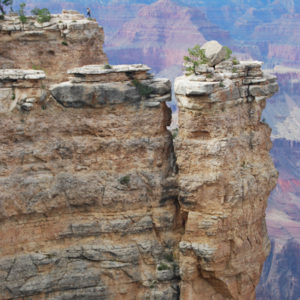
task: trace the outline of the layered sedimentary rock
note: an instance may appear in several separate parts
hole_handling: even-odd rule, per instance
[[[271,129],[261,121],[261,113],[268,97],[279,89],[274,77],[262,74],[260,62],[240,62],[227,60],[213,67],[202,65],[196,70],[197,75],[185,76],[175,79],[175,91],[179,107],[179,133],[175,143],[178,168],[179,202],[185,216],[185,232],[179,245],[180,255],[181,299],[255,299],[255,288],[258,283],[262,267],[270,249],[265,223],[265,211],[269,194],[276,184],[277,174],[269,153],[271,146],[270,135]]]
[[[38,23],[35,17],[29,17],[25,24],[21,23],[18,16],[5,16],[4,20],[0,20],[0,69],[14,68],[27,69],[39,69],[44,71],[47,76],[47,81],[54,82],[60,82],[67,78],[66,71],[71,68],[91,64],[103,64],[107,63],[107,58],[102,49],[104,38],[103,28],[93,19],[87,19],[82,15],[74,11],[70,11],[64,10],[62,14],[52,15],[50,22]]]
[[[173,150],[173,139],[167,128],[171,119],[171,112],[165,102],[172,100],[170,80],[154,78],[144,64],[109,66],[101,49],[101,29],[75,12],[69,12],[51,17],[52,23],[41,25],[28,23],[24,29],[7,30],[8,23],[15,17],[4,17],[0,33],[11,42],[0,44],[2,53],[0,77],[0,299],[56,299],[213,299],[252,299],[264,260],[269,250],[269,242],[266,234],[264,216],[267,198],[278,177],[269,156],[270,142],[270,128],[260,120],[266,99],[278,90],[275,77],[263,75],[260,63],[225,60],[224,48],[214,42],[212,52],[217,51],[219,64],[201,65],[195,69],[196,75],[178,77],[175,87],[180,107],[179,134]],[[27,64],[33,57],[39,65],[44,63],[43,56],[36,57],[39,48],[61,31],[71,39],[57,46],[57,57],[43,67],[44,71],[21,69],[31,67],[22,61],[20,43],[28,47]],[[89,65],[82,66],[84,40],[95,46],[93,55],[85,57]],[[66,47],[74,42],[73,60],[65,60],[61,46]],[[41,26],[41,37],[25,42],[24,37],[31,36],[32,26]],[[9,54],[9,48],[15,56],[5,61]],[[77,25],[79,31],[73,32],[70,27]]]
[[[170,121],[170,111],[164,102],[170,100],[170,81],[163,79],[154,79],[147,72],[148,68],[142,65],[130,66],[118,66],[108,70],[102,64],[69,71],[72,81],[53,85],[49,94],[44,99],[38,80],[39,72],[4,70],[0,72],[1,84],[1,108],[5,105],[11,109],[1,109],[0,191],[0,299],[146,299],[150,298],[175,299],[178,294],[179,268],[174,259],[176,246],[180,238],[179,233],[182,227],[176,202],[177,196],[171,135],[166,128]],[[22,104],[32,98],[30,110],[22,109]],[[26,96],[18,90],[31,86]],[[12,91],[7,90],[10,83],[16,94],[12,100]],[[15,78],[22,72],[16,88]],[[109,77],[109,82],[100,76],[104,74]],[[39,92],[32,92],[36,88]]]

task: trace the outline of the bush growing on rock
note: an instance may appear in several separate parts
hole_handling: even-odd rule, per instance
[[[133,78],[132,83],[136,88],[140,96],[145,97],[147,98],[153,91],[154,90],[150,87],[142,83],[138,80]]]
[[[24,10],[26,5],[24,2],[20,4],[20,7],[18,12],[20,21],[23,25],[27,22],[27,17],[25,16],[25,12]]]
[[[37,16],[37,22],[41,23],[41,24],[45,22],[49,22],[51,18],[51,15],[48,9],[46,8],[41,9],[37,8],[35,8],[30,12],[34,15]]]
[[[232,51],[229,47],[225,46],[224,47],[226,51],[226,59],[229,59],[231,57]]]
[[[208,61],[208,60],[205,54],[205,50],[203,49],[201,49],[200,45],[196,45],[192,48],[189,48],[188,51],[188,56],[184,56],[184,65],[185,71],[189,74],[187,75],[196,74],[196,67],[202,64],[206,64]]]

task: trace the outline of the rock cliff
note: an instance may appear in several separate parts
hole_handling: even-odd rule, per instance
[[[96,36],[90,36],[90,43],[95,45],[95,60],[91,54],[89,65],[82,66],[82,51],[78,58],[56,66],[56,61],[64,60],[62,54],[58,54],[53,66],[44,66],[43,70],[26,70],[21,58],[10,57],[11,68],[0,69],[0,295],[0,299],[154,299],[254,299],[254,291],[259,279],[262,266],[270,247],[265,227],[264,214],[269,193],[276,183],[277,173],[270,158],[270,128],[260,120],[266,99],[277,91],[276,78],[262,74],[260,62],[236,62],[222,58],[220,64],[201,65],[194,75],[181,77],[176,80],[175,89],[179,104],[179,134],[175,141],[167,128],[171,120],[171,111],[165,103],[171,100],[171,85],[168,79],[154,78],[144,64],[107,66],[105,55],[98,51],[103,45],[95,27]],[[83,42],[91,32],[82,28],[75,34]],[[6,34],[9,18],[1,22],[0,34]],[[36,39],[29,53],[34,53],[39,44]],[[21,32],[20,40],[32,29],[24,28]],[[11,49],[14,41],[19,45],[19,35],[12,36]],[[2,43],[2,57],[9,54]],[[72,18],[79,15],[75,13],[64,12]],[[80,18],[83,23],[91,21]],[[67,77],[68,81],[60,82]]]
[[[185,216],[185,232],[179,245],[180,253],[181,295],[182,299],[200,299],[199,294],[204,299],[255,299],[255,288],[258,283],[262,267],[270,249],[265,222],[265,212],[269,193],[276,186],[277,174],[269,153],[271,147],[270,128],[261,121],[261,114],[267,98],[277,91],[278,87],[275,77],[264,75],[260,69],[261,63],[253,61],[249,62],[224,61],[212,68],[200,67],[197,76],[181,77],[175,80],[175,90],[179,107],[179,135],[175,142],[178,170],[179,199],[181,208]]]
[[[17,68],[43,70],[47,73],[47,81],[54,82],[62,81],[67,79],[66,71],[70,68],[91,64],[104,64],[108,62],[102,48],[104,40],[104,33],[102,29],[94,19],[87,19],[76,11],[64,10],[62,14],[52,15],[50,21],[41,24],[37,22],[35,17],[28,17],[27,23],[23,24],[20,21],[18,16],[5,16],[5,20],[0,23],[0,69],[10,69]]]

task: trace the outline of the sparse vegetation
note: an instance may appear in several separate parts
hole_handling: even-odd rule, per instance
[[[62,45],[67,46],[68,46],[68,45],[67,41],[63,40],[65,41],[62,41]]]
[[[32,69],[35,70],[42,70],[42,68],[40,66],[36,65],[32,65]]]
[[[213,76],[211,73],[209,75],[208,73],[206,77],[210,79],[214,77]]]
[[[129,185],[130,181],[130,177],[131,176],[127,175],[122,177],[119,179],[120,184],[125,185]]]
[[[108,64],[107,63],[104,67],[104,69],[112,69],[112,66]]]
[[[233,73],[237,73],[238,72],[237,68],[234,67],[232,70]]]
[[[13,88],[11,99],[13,102],[16,98],[15,91]]]
[[[176,129],[172,130],[172,136],[174,140],[178,135],[178,128],[174,128]]]
[[[207,57],[205,55],[205,50],[203,49],[201,49],[200,45],[196,45],[192,48],[189,48],[188,51],[188,56],[184,56],[185,70],[188,74],[188,75],[195,74],[196,74],[196,67],[202,64],[206,64],[208,61]]]
[[[232,60],[233,65],[238,65],[239,63],[238,59],[235,57],[233,57]]]
[[[225,86],[223,82],[224,81],[220,81],[219,83],[219,87],[224,88]]]
[[[232,51],[229,47],[225,46],[224,47],[226,51],[226,59],[229,59],[232,53]]]
[[[132,83],[136,88],[140,96],[148,98],[147,97],[153,92],[153,88],[150,87],[142,83],[138,80],[133,78]]]
[[[164,256],[164,260],[165,259],[169,262],[173,262],[174,261],[174,257],[172,252],[168,253],[167,252]]]
[[[163,263],[162,263],[158,266],[157,270],[158,269],[159,271],[168,270],[171,268],[169,266]]]
[[[41,23],[41,24],[45,22],[49,22],[51,18],[51,15],[48,9],[46,8],[38,9],[40,8],[35,8],[30,12],[37,17],[37,22]]]
[[[18,10],[19,18],[19,19],[23,26],[24,26],[25,23],[27,23],[27,17],[26,17],[24,9],[25,9],[26,4],[23,1],[20,5],[19,12]]]

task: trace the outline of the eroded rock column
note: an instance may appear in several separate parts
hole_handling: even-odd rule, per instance
[[[269,194],[276,184],[277,174],[269,153],[271,146],[270,135],[271,129],[261,121],[261,113],[267,100],[278,88],[275,77],[267,76],[262,73],[260,62],[241,62],[226,60],[212,68],[202,64],[197,70],[197,75],[185,76],[176,79],[175,90],[179,108],[179,134],[175,142],[175,149],[179,171],[178,178],[180,193],[180,204],[185,217],[185,232],[179,245],[180,253],[181,299],[203,299],[208,300],[235,299],[254,300],[256,286],[259,280],[262,267],[270,248],[265,222],[265,211]]]

